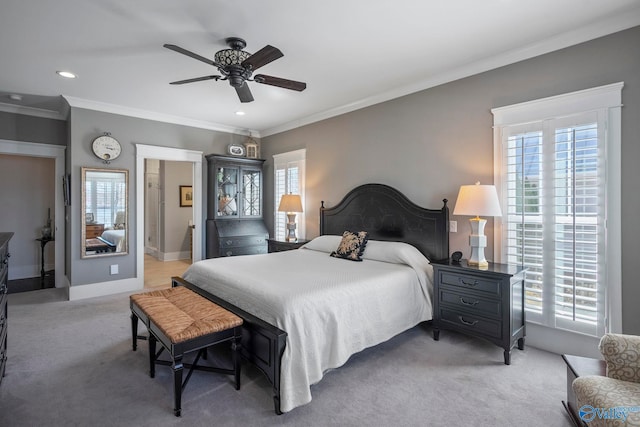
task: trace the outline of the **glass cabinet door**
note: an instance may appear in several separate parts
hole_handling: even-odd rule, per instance
[[[261,209],[262,205],[261,182],[262,170],[246,169],[242,169],[241,173],[242,177],[242,216],[254,216],[258,217],[262,215]]]
[[[235,167],[216,167],[217,198],[216,203],[216,217],[229,217],[238,216],[239,202],[238,198],[239,194],[238,187],[239,168]]]

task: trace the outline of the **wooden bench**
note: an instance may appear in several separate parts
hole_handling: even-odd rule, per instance
[[[174,381],[174,412],[176,416],[181,416],[181,394],[194,369],[234,375],[236,391],[240,389],[240,369],[239,352],[240,348],[242,319],[234,314],[186,288],[180,286],[172,288],[130,295],[133,351],[137,349],[137,336],[138,320],[142,320],[149,332],[149,344],[150,378],[155,377],[155,364],[172,365]],[[233,367],[229,369],[197,365],[200,358],[206,359],[207,347],[231,341]],[[197,350],[198,352],[193,364],[183,363],[183,355]],[[171,361],[158,360],[158,356],[166,349],[170,355]],[[183,367],[188,367],[189,371],[183,383]],[[162,348],[156,353],[156,341],[161,342]]]

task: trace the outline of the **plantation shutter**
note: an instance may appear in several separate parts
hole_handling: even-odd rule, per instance
[[[502,127],[502,203],[505,214],[502,219],[502,253],[504,262],[524,265],[528,268],[525,279],[525,304],[528,320],[548,326],[599,336],[604,331],[606,272],[605,218],[606,196],[606,165],[604,129],[604,118],[597,111],[520,125]]]

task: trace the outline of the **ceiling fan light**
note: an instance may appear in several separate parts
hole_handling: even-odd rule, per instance
[[[244,51],[232,49],[225,49],[217,52],[214,54],[215,62],[224,66],[233,65],[240,65],[244,61],[252,55]]]

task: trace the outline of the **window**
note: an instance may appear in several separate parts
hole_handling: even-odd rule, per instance
[[[496,258],[505,263],[522,264],[528,268],[525,278],[525,304],[527,320],[544,326],[598,336],[619,320],[607,319],[608,315],[620,315],[611,312],[606,305],[608,297],[612,302],[619,298],[620,264],[612,261],[620,249],[620,233],[616,231],[620,223],[619,185],[620,119],[619,113],[622,83],[493,110],[495,126],[494,146],[496,178],[504,214],[496,224]]]
[[[274,160],[274,234],[276,239],[284,240],[286,236],[286,213],[277,211],[282,195],[287,194],[297,194],[301,195],[303,210],[305,205],[304,184],[306,149],[302,149],[273,156]],[[299,214],[296,216],[297,228],[297,237],[301,239],[305,237],[305,225],[304,214]]]

